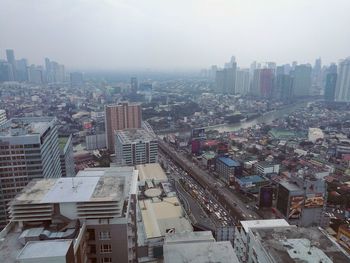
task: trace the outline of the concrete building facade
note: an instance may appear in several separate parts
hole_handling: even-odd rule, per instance
[[[0,183],[1,188],[0,219],[1,225],[3,228],[7,221],[7,203],[13,199],[27,184],[31,180],[35,178],[57,178],[61,177],[60,155],[57,132],[56,119],[51,117],[42,117],[38,118],[13,118],[0,125]]]
[[[72,135],[68,136],[70,137],[59,137],[60,155],[61,167],[62,177],[71,177],[75,176],[75,166],[74,161],[73,150]]]
[[[158,140],[154,135],[147,131],[143,129],[129,129],[121,131],[117,131],[115,137],[115,143],[116,163],[119,165],[133,165],[149,163],[156,163],[158,160]]]
[[[105,125],[106,139],[107,147],[109,151],[114,152],[115,142],[115,131],[126,129],[136,129],[141,128],[142,115],[141,112],[141,104],[136,104],[120,103],[122,104],[108,105],[105,108]]]

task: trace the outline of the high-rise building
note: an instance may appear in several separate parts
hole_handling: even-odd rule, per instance
[[[16,60],[16,68],[17,80],[20,81],[26,81],[28,80],[28,76],[27,61],[26,59]]]
[[[137,196],[137,183],[138,171],[132,167],[94,168],[82,171],[75,178],[66,178],[33,180],[11,203],[9,210],[11,221],[5,230],[0,233],[2,240],[0,244],[0,256],[2,262],[37,263],[58,262],[71,263],[104,262],[137,262],[137,225],[136,218]]]
[[[127,129],[120,131],[116,131],[115,147],[116,159],[116,163],[120,165],[133,165],[149,163],[156,163],[158,160],[158,143],[157,139],[154,135],[147,131],[143,129]]]
[[[65,81],[65,70],[64,65],[62,65],[54,61],[50,61],[50,59],[49,58],[45,58],[45,78],[42,79],[46,81],[46,82],[51,83],[57,82],[61,82]]]
[[[216,92],[220,93],[224,93],[225,79],[225,71],[223,70],[217,70],[215,76]]]
[[[324,97],[326,101],[334,101],[335,97],[336,84],[337,80],[337,66],[334,64],[332,64],[328,69],[326,75],[326,81],[325,86]]]
[[[7,49],[6,52],[7,62],[11,65],[12,69],[12,74],[13,74],[12,78],[13,80],[17,80],[16,73],[16,62],[14,52],[15,51],[11,49]]]
[[[274,87],[274,69],[268,68],[264,68],[262,69],[258,68],[254,70],[252,83],[251,84],[251,94],[255,96],[267,98],[269,98],[272,96]]]
[[[336,86],[335,97],[335,101],[339,101],[348,102],[350,101],[350,58],[348,58],[343,61],[339,63],[338,70],[338,74]]]
[[[216,88],[217,92],[225,94],[235,94],[236,90],[235,91],[236,81],[236,69],[237,65],[234,61],[234,63],[230,63],[228,67],[222,70],[217,71],[216,74]]]
[[[260,84],[259,82],[260,90],[260,96],[266,98],[270,98],[272,95],[273,90],[274,86],[274,69],[270,68],[262,68],[260,72]]]
[[[12,67],[13,66],[9,63],[4,61],[0,61],[0,82],[7,81],[13,81],[14,79]]]
[[[43,83],[44,78],[43,77],[43,70],[41,66],[39,66],[31,65],[28,69],[28,76],[29,82],[37,84],[39,84]]]
[[[309,96],[310,94],[312,82],[311,76],[312,70],[311,66],[306,64],[302,64],[304,65],[299,65],[295,66],[295,69],[293,73],[293,95],[296,97],[302,97]]]
[[[73,153],[72,135],[68,136],[70,137],[59,137],[60,156],[61,166],[62,177],[74,177],[75,175],[75,169]]]
[[[1,125],[5,122],[7,121],[6,111],[2,109],[0,109],[0,125]]]
[[[292,90],[293,84],[292,79],[290,75],[286,73],[285,66],[281,66],[276,68],[276,82],[274,94],[275,98],[280,99],[284,101],[287,101],[291,99],[293,95]]]
[[[84,82],[83,73],[79,72],[73,72],[71,73],[70,74],[70,79],[71,87],[78,87],[82,86]]]
[[[130,81],[131,87],[131,93],[136,94],[138,89],[138,81],[136,77],[131,77]]]
[[[239,94],[245,95],[249,93],[250,86],[250,82],[249,69],[240,69],[242,70],[237,70],[236,81],[236,93],[241,93]]]
[[[254,69],[253,74],[251,85],[251,94],[255,96],[260,96],[260,77],[261,69]]]
[[[1,189],[0,200],[0,226],[2,227],[6,224],[7,216],[7,203],[12,200],[16,194],[24,188],[29,181],[35,178],[56,178],[61,177],[60,157],[60,153],[57,134],[56,119],[51,117],[41,117],[39,118],[13,118],[0,125],[0,185]]]
[[[141,128],[142,114],[141,109],[141,105],[137,103],[130,104],[124,101],[123,103],[111,105],[107,105],[105,108],[105,125],[106,139],[107,147],[109,151],[114,152],[115,142],[115,131],[119,130],[128,129],[136,129]]]

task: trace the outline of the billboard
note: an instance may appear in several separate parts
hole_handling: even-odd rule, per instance
[[[324,201],[323,194],[310,194],[312,195],[307,195],[306,200],[305,198],[305,203],[304,207],[307,208],[316,208],[323,207],[324,205]]]
[[[291,219],[299,219],[301,214],[303,203],[304,205],[304,196],[292,196],[290,199],[290,205],[288,218]]]
[[[192,139],[203,138],[207,137],[205,135],[205,129],[203,128],[195,128],[193,129],[192,130]]]
[[[267,207],[272,207],[273,197],[273,187],[269,186],[265,186],[267,187],[260,187],[259,200],[259,206],[260,208]]]

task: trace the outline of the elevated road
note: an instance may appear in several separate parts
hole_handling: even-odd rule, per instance
[[[242,202],[239,198],[232,190],[227,187],[218,179],[214,177],[207,172],[197,166],[190,161],[184,156],[180,153],[177,152],[172,148],[165,142],[159,138],[159,148],[162,152],[170,158],[185,171],[199,184],[216,198],[227,210],[230,214],[231,217],[235,219],[236,223],[242,220],[247,220],[260,219],[261,217],[252,210],[247,208],[245,203]]]

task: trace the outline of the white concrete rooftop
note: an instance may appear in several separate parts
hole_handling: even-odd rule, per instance
[[[268,219],[264,220],[253,220],[241,221],[241,224],[244,229],[244,230],[246,233],[248,232],[250,228],[266,228],[283,227],[290,226],[288,222],[284,219]]]

